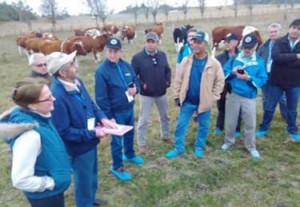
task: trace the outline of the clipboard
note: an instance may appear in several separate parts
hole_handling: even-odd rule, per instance
[[[113,135],[122,136],[129,131],[133,129],[133,126],[126,125],[122,125],[118,124],[116,129],[109,128],[102,126],[97,126],[96,125],[95,130],[103,130],[104,132],[104,133]]]

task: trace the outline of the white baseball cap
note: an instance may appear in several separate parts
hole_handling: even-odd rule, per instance
[[[62,68],[62,66],[68,63],[73,61],[76,56],[76,52],[77,52],[76,50],[70,54],[68,54],[60,52],[54,52],[48,55],[47,56],[47,62],[48,72],[52,74],[52,75],[54,74]]]

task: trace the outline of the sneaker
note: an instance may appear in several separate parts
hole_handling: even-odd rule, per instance
[[[141,146],[139,146],[139,154],[146,154],[147,150],[147,146],[145,145]]]
[[[197,157],[203,157],[204,156],[204,152],[202,148],[195,148],[194,151],[194,155]]]
[[[225,152],[232,146],[230,145],[225,143],[221,146],[221,150]]]
[[[241,135],[242,134],[238,131],[237,130],[234,134],[234,137],[239,138]]]
[[[98,198],[97,200],[96,198],[93,204],[95,206],[99,206],[106,205],[108,203],[107,200]]]
[[[139,156],[135,156],[135,157],[128,159],[130,158],[127,158],[124,154],[123,157],[122,156],[124,162],[128,162],[138,165],[143,165],[144,163],[144,162],[143,158]]]
[[[169,144],[173,144],[173,139],[169,138],[164,138],[166,139],[162,139],[163,142]]]
[[[251,157],[255,159],[259,159],[260,157],[260,156],[259,152],[255,149],[253,150],[251,150],[250,153]]]
[[[260,130],[256,131],[256,137],[258,137],[259,138],[264,136],[268,134],[269,131],[267,130],[265,131]]]
[[[214,136],[217,136],[221,134],[222,132],[223,131],[218,128],[216,128],[213,133]]]
[[[111,173],[118,179],[125,182],[128,181],[132,180],[132,177],[129,172],[128,172],[122,167],[116,170],[113,169],[113,167],[111,167],[110,170]]]
[[[291,138],[299,142],[300,142],[300,134],[289,134],[290,138]]]
[[[184,153],[182,152],[180,152],[175,149],[173,149],[171,150],[165,154],[165,157],[170,159],[175,158],[181,155],[182,154]]]

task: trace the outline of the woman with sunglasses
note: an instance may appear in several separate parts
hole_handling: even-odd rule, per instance
[[[25,195],[32,207],[64,207],[64,191],[66,191],[70,183],[71,169],[67,153],[63,142],[51,121],[51,112],[54,108],[53,103],[55,99],[52,94],[45,80],[40,78],[27,78],[18,82],[12,93],[12,100],[17,106],[6,112],[1,115],[0,133],[11,148],[12,152],[12,163],[11,176],[13,186],[23,191]]]

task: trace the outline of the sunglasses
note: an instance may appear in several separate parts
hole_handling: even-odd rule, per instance
[[[42,66],[47,67],[47,64],[45,63],[41,63],[43,64],[38,64],[34,66],[40,67],[44,67]]]

